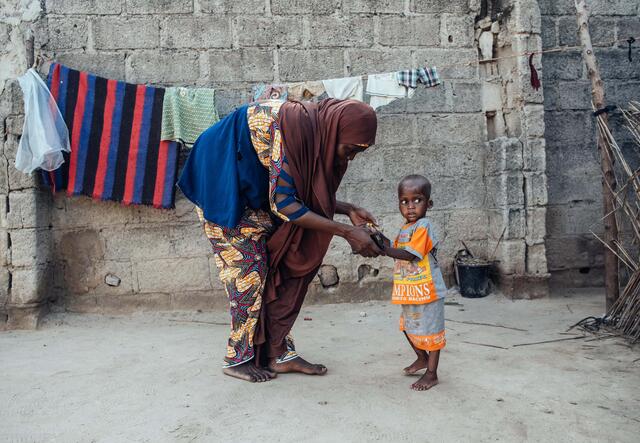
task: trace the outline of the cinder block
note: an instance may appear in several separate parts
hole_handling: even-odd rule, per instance
[[[526,227],[527,227],[525,239],[528,245],[533,245],[539,243],[544,243],[546,235],[546,217],[547,211],[546,207],[542,207],[538,208],[526,208]]]
[[[412,116],[404,115],[387,115],[378,117],[377,143],[385,145],[407,145],[412,143],[413,139],[415,120]]]
[[[411,0],[410,8],[411,12],[424,13],[430,14],[441,13],[464,14],[471,12],[468,0]]]
[[[419,83],[413,96],[405,100],[406,104],[406,112],[419,114],[424,113],[433,113],[452,112],[453,110],[451,95],[452,95],[452,90],[450,82],[434,87],[427,88]]]
[[[46,12],[57,14],[78,14],[115,15],[122,13],[122,6],[124,2],[121,0],[115,0],[106,2],[101,0],[46,0]]]
[[[195,49],[208,48],[230,48],[232,44],[232,39],[229,19],[224,16],[220,18],[215,16],[191,17],[176,16],[167,18],[163,25],[161,40],[162,47],[173,48],[191,48]]]
[[[504,240],[522,239],[526,233],[526,221],[525,210],[522,208],[506,208],[504,209],[498,209],[488,210],[488,237],[492,240],[497,241],[502,235]]]
[[[529,206],[544,206],[548,203],[547,192],[547,180],[545,172],[524,172],[525,185],[526,205]]]
[[[628,51],[623,49],[603,49],[595,50],[602,76],[605,81],[609,79],[618,79],[627,81],[634,80],[640,80],[640,57],[636,56],[632,58],[632,63],[628,59]]]
[[[104,259],[111,260],[150,258],[166,258],[175,256],[174,243],[170,236],[171,228],[165,225],[155,226],[108,228],[102,229],[101,236],[105,244],[104,253]]]
[[[496,258],[498,262],[497,266],[501,274],[524,274],[526,271],[526,243],[522,240],[503,240],[498,246],[496,254]],[[496,246],[497,240],[490,240],[488,246],[489,250],[493,251]]]
[[[310,45],[313,47],[368,47],[372,45],[373,41],[373,19],[370,17],[338,17],[334,16],[324,17],[320,16],[313,19],[310,24]]]
[[[546,141],[542,137],[537,139],[531,139],[527,140],[523,147],[523,163],[525,171],[546,171]]]
[[[383,167],[385,151],[390,149],[381,144],[379,136],[375,145],[369,148],[363,153],[358,155],[354,160],[350,162],[347,172],[343,179],[342,183],[362,183],[380,181],[383,176]]]
[[[292,14],[290,15],[306,14],[321,15],[332,14],[340,7],[340,0],[271,0],[271,10],[273,14],[282,15]]]
[[[574,14],[576,13],[574,0],[540,0],[538,1],[540,9],[542,15],[563,15]]]
[[[545,112],[545,137],[547,141],[547,145],[552,147],[575,146],[595,146],[596,134],[594,122],[589,112],[575,111],[575,112],[566,111],[562,112]]]
[[[580,53],[548,53],[543,55],[542,61],[543,65],[543,78],[544,82],[556,80],[572,80],[581,79],[583,74],[583,61]]]
[[[552,48],[557,46],[557,42],[556,23],[555,17],[542,16],[541,27],[541,32],[543,49],[547,49]]]
[[[53,259],[51,254],[52,248],[52,237],[50,229],[19,229],[13,230],[9,233],[11,241],[11,264],[15,267],[27,267],[45,264]]]
[[[590,175],[578,172],[579,173],[569,173],[558,175],[548,175],[548,199],[551,204],[560,204],[584,202],[591,202],[593,203],[601,201],[602,191],[601,176],[594,174]]]
[[[442,240],[446,237],[451,237],[457,241],[482,240],[487,238],[489,217],[487,211],[483,209],[462,209],[453,211],[448,219],[448,223],[445,230],[440,229],[436,229],[437,239]]]
[[[602,201],[596,201],[588,202],[583,200],[583,202],[563,204],[555,204],[547,206],[547,214],[546,221],[548,235],[555,237],[579,235],[593,231],[599,235],[604,231],[602,218],[603,216]]]
[[[523,144],[519,139],[502,137],[491,141],[486,144],[487,148],[485,162],[486,166],[485,170],[487,175],[498,175],[508,171],[510,172],[521,171],[523,167]]]
[[[127,81],[134,83],[153,83],[166,85],[175,84],[189,85],[195,83],[200,78],[198,54],[192,51],[186,52],[174,52],[138,51],[133,53],[130,59],[130,69],[127,70]]]
[[[591,91],[591,85],[589,81],[575,81],[571,82],[553,82],[545,86],[544,91],[545,105],[545,109],[550,110],[591,110],[592,107],[591,102],[592,98]]]
[[[7,228],[12,229],[48,227],[50,218],[49,211],[50,200],[48,195],[45,196],[42,192],[30,189],[28,190],[10,192],[8,200],[8,210],[6,217]]]
[[[486,185],[486,192],[487,206],[490,208],[523,207],[525,202],[523,189],[524,179],[522,173],[513,172],[509,172],[496,176],[486,177],[485,181]]]
[[[23,269],[16,269],[12,271],[12,282],[11,297],[9,303],[12,305],[22,305],[41,302],[46,299],[50,288],[51,273],[49,268],[45,266],[34,266],[34,267]]]
[[[238,39],[239,45],[243,47],[269,47],[273,48],[282,47],[296,47],[302,44],[303,27],[302,18],[298,17],[266,17],[248,16],[244,17],[240,16],[234,20],[234,25]]]
[[[346,198],[348,202],[352,202],[370,211],[374,214],[382,214],[397,211],[397,183],[393,182],[375,182],[371,183],[358,183],[348,184],[345,188],[347,194]]]
[[[146,260],[134,263],[134,272],[137,277],[139,285],[139,290],[141,293],[158,292],[166,293],[181,292],[193,290],[208,290],[212,289],[210,278],[209,260],[205,257],[198,257],[196,258],[175,258]]]
[[[545,118],[543,105],[539,105],[524,105],[524,127],[526,130],[526,137],[545,137]]]
[[[546,252],[545,243],[537,243],[539,244],[531,245],[527,246],[526,259],[526,270],[528,274],[541,274],[545,275],[548,273]]]
[[[418,49],[414,51],[415,56],[418,66],[435,66],[448,65],[438,70],[442,79],[450,80],[457,79],[474,79],[478,78],[478,65],[475,63],[478,59],[478,52],[474,49],[452,49],[431,48],[427,49]]]
[[[564,236],[560,237],[550,236],[546,241],[546,245],[548,264],[548,269],[552,272],[557,270],[576,269],[602,266],[604,259],[604,245],[591,234],[582,234],[574,236]]]
[[[87,71],[100,76],[121,81],[125,80],[125,58],[126,54],[123,52],[105,52],[101,51],[96,53],[89,53],[73,51],[66,51],[57,54],[56,61],[74,69]]]
[[[411,68],[411,51],[407,49],[384,50],[370,49],[349,49],[348,53],[350,61],[350,69],[351,75],[356,75],[380,73],[395,71],[406,68]]]
[[[618,32],[617,34],[619,39],[632,37],[640,35],[640,15],[633,17],[622,17],[618,19]],[[626,41],[618,43],[619,46],[628,48]]]
[[[125,206],[115,202],[98,202],[87,197],[78,197],[68,198],[64,196],[58,196],[51,206],[51,221],[57,230],[68,230],[85,229],[89,227],[97,225],[102,228],[109,227],[116,229],[122,229],[123,226],[134,221],[133,213],[136,207],[131,206]]]
[[[102,17],[94,20],[93,26],[94,36],[94,45],[96,49],[124,49],[155,48],[159,47],[160,19],[156,17],[142,17],[128,18]],[[171,66],[175,67],[178,63],[174,62]]]
[[[65,49],[86,48],[89,32],[88,31],[88,21],[83,18],[70,18],[66,17],[62,19],[54,18],[48,18],[49,35],[49,39],[47,44],[47,48],[52,50],[61,49]]]
[[[170,227],[170,237],[174,254],[178,257],[198,257],[212,255],[212,250],[211,245],[204,232],[202,225],[198,220],[190,224],[177,224]]]
[[[211,52],[209,56],[210,80],[215,84],[223,82],[236,82],[240,81],[253,82],[266,82],[274,80],[274,68],[273,51],[250,48],[245,48],[231,51],[217,51]],[[222,95],[217,94],[218,105]]]
[[[238,107],[253,100],[252,96],[247,88],[242,89],[223,89],[216,91],[216,109],[221,117],[228,114]],[[176,201],[176,207],[178,203],[178,198]],[[182,195],[179,191],[177,195]],[[182,197],[183,199],[187,198]]]
[[[404,13],[404,2],[396,0],[349,0],[351,1],[344,2],[342,7],[344,12],[349,13],[363,13],[367,14],[376,13]]]
[[[482,85],[478,82],[456,82],[452,84],[452,106],[453,112],[468,113],[482,111]]]
[[[193,0],[155,0],[151,1],[147,0],[127,0],[126,5],[126,11],[130,14],[163,14],[186,13],[193,13]]]
[[[441,37],[441,47],[473,47],[475,35],[474,26],[474,17],[470,16],[458,16],[447,14],[443,14],[441,21],[441,29],[440,33]]]
[[[477,209],[485,207],[486,195],[483,178],[477,178],[440,177],[432,189],[432,197],[435,205],[440,209]]]
[[[464,146],[481,146],[486,139],[484,120],[484,116],[478,113],[476,114],[438,114],[418,116],[417,125],[417,143],[422,144],[445,146],[459,145]]]
[[[637,0],[600,0],[602,1],[590,2],[588,6],[591,16],[603,15],[630,16],[639,14],[638,8],[639,6]]]
[[[39,178],[39,171],[35,171],[30,174],[26,174],[14,168],[15,160],[11,159],[9,163],[8,173],[5,178],[8,179],[8,189],[11,191],[19,191],[38,188]],[[0,179],[0,187],[3,180],[1,177]],[[0,164],[3,163],[0,159]]]
[[[385,46],[426,46],[435,47],[440,45],[440,37],[439,33],[440,25],[440,18],[433,16],[413,16],[409,17],[383,16],[381,20],[378,38],[379,43]]]
[[[343,63],[343,54],[341,50],[329,49],[319,49],[315,50],[283,50],[279,51],[279,68],[281,81],[290,81],[319,80],[323,79],[339,77],[344,76]]]
[[[230,13],[239,14],[264,14],[266,11],[267,0],[245,0],[241,1],[233,0],[200,0],[200,8],[202,12],[216,14],[226,14]]]
[[[616,19],[609,17],[600,17],[594,16],[589,18],[589,29],[593,46],[611,46],[613,40],[615,40],[615,31]],[[562,46],[576,46],[581,44],[578,37],[578,28],[576,15],[568,17],[561,17],[558,22],[559,36],[559,44]]]

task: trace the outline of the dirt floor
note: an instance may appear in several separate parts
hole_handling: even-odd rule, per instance
[[[472,441],[637,442],[640,429],[640,346],[632,348],[619,338],[595,339],[591,337],[527,346],[513,345],[565,338],[567,328],[584,317],[603,313],[601,291],[566,291],[546,300],[514,302],[497,296],[476,300],[451,298],[446,308],[448,344],[442,355],[439,373],[441,384],[428,392],[412,392],[408,386],[415,378],[402,375],[402,369],[414,356],[397,328],[399,308],[380,302],[305,307],[294,331],[300,353],[313,361],[321,361],[330,368],[325,377],[285,375],[265,384],[250,384],[224,376],[219,368],[228,329],[225,313],[156,313],[114,318],[89,315],[51,314],[41,329],[34,332],[11,331],[0,333],[0,441],[39,442],[289,441]]]

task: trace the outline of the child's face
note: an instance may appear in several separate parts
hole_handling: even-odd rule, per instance
[[[430,196],[426,196],[420,187],[407,184],[400,188],[398,193],[399,201],[399,209],[404,218],[410,223],[417,221],[419,219],[424,217],[427,211],[432,205],[430,198]]]

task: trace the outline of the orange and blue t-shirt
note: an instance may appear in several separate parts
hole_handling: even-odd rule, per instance
[[[415,222],[404,225],[401,229],[394,242],[394,247],[405,250],[415,255],[416,259],[412,261],[400,260],[395,260],[392,299],[392,304],[425,304],[444,298],[447,290],[444,281],[436,256],[438,242],[436,232],[428,218],[421,218]]]

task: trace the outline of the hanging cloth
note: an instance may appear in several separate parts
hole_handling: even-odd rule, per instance
[[[43,173],[44,182],[55,192],[66,188],[68,195],[85,195],[101,200],[109,200],[130,204],[152,205],[159,208],[172,208],[174,204],[179,142],[160,141],[164,89],[127,83],[100,77],[55,63],[51,66],[48,78],[49,88],[60,109],[69,130],[71,149],[68,161],[55,171]]]
[[[288,85],[288,100],[311,100],[316,99],[325,93],[325,88],[322,81],[309,81],[305,82],[301,82],[293,83]]]
[[[391,73],[376,74],[368,76],[366,91],[370,96],[370,105],[375,109],[388,104],[400,98],[409,97],[413,96],[415,89],[408,88],[398,83],[396,72],[389,72]]]
[[[161,140],[170,140],[179,141],[187,145],[193,145],[200,134],[219,120],[215,104],[215,89],[203,88],[170,87],[165,90],[163,105],[162,118]]]
[[[49,171],[59,168],[65,160],[62,152],[70,152],[69,136],[67,127],[52,95],[46,85],[35,70],[31,68],[25,74],[17,78],[24,95],[24,101],[25,115],[23,129],[15,159],[15,167],[22,172],[29,174],[38,168]]]
[[[409,88],[417,88],[418,81],[428,87],[433,87],[439,85],[441,82],[436,67],[429,68],[427,67],[400,71],[397,74],[398,83]]]
[[[271,100],[286,100],[288,96],[288,89],[287,85],[279,84],[257,84],[252,87],[253,99],[254,101]]]
[[[329,97],[339,99],[351,99],[363,102],[363,80],[361,76],[351,77],[333,79],[323,80],[322,82]]]

